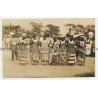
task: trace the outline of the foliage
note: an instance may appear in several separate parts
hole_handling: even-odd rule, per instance
[[[46,25],[46,28],[49,28],[45,30],[45,33],[49,32],[49,33],[51,36],[56,35],[57,36],[59,34],[60,30],[59,26],[55,26],[51,24]]]
[[[3,25],[2,30],[3,37],[5,35],[9,35],[12,30],[14,33],[18,33],[18,31],[21,31],[21,26],[17,25],[16,26],[9,24],[11,25]]]
[[[67,26],[70,28],[68,29],[72,29],[76,30],[76,33],[81,32],[79,33],[83,33],[87,36],[90,31],[92,31],[95,35],[95,25],[86,25],[86,26],[78,24],[77,25],[73,24],[68,24],[65,26]],[[71,31],[67,33],[69,33],[72,31],[70,30],[68,31]]]
[[[32,31],[33,32],[35,32],[39,34],[43,31],[42,28],[44,27],[42,23],[40,23],[30,22],[30,26],[31,24],[33,28]]]
[[[26,36],[30,36],[31,34],[30,30],[27,30],[26,32]]]

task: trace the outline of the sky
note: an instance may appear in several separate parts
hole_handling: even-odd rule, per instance
[[[45,26],[48,24],[52,24],[56,26],[59,26],[60,28],[60,34],[65,35],[67,33],[66,28],[67,27],[63,26],[69,23],[76,24],[77,25],[78,24],[86,26],[87,25],[94,25],[95,23],[95,19],[93,18],[49,18],[51,19],[48,18],[44,19],[46,18],[42,19],[15,19],[11,18],[13,19],[2,19],[2,25],[9,25],[11,22],[11,25],[20,25],[21,27],[22,28],[26,28],[24,29],[28,30],[32,29],[32,25],[31,27],[30,22],[32,22],[41,23],[39,22],[43,23],[44,27]]]

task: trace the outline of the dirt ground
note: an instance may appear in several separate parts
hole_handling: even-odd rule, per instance
[[[30,77],[28,78],[35,77],[91,77],[95,75],[95,58],[93,57],[86,57],[85,64],[84,66],[77,65],[75,64],[74,66],[64,65],[59,65],[55,66],[51,65],[33,65],[29,63],[26,65],[19,65],[19,62],[15,60],[13,62],[11,59],[11,51],[3,51],[3,77],[6,78],[13,78],[11,77],[18,78],[23,78],[21,77],[25,78]]]

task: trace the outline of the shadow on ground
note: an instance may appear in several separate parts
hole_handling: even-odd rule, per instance
[[[95,72],[90,72],[92,73],[86,73],[74,75],[74,77],[95,77]]]

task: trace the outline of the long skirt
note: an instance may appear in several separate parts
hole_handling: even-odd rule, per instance
[[[40,53],[41,60],[41,64],[45,65],[49,64],[49,54],[47,53]]]
[[[20,45],[20,51],[19,49],[18,54],[19,64],[22,65],[26,65],[28,63],[28,59],[27,56],[28,58],[28,53],[26,49],[26,45]]]
[[[39,63],[39,52],[35,51],[36,52],[31,52],[31,58],[30,56],[32,64],[34,65],[38,65]]]
[[[52,64],[54,65],[58,65],[58,53],[52,53]]]
[[[63,65],[66,64],[67,60],[67,56],[65,52],[61,52],[63,53],[59,53],[58,56],[58,60],[59,64]]]
[[[58,52],[58,60],[59,64],[64,65],[66,64],[66,56],[67,56],[65,47],[59,49],[61,50]]]
[[[76,56],[74,52],[73,54],[69,54],[68,57],[68,64],[75,64],[75,61],[76,57],[74,56]]]
[[[21,52],[20,53],[19,60],[19,64],[22,65],[26,65],[28,62],[28,58],[27,60],[28,53],[24,51],[23,51]]]
[[[81,53],[85,54],[86,52],[85,48],[79,48],[79,53]]]
[[[52,53],[50,53],[49,56],[49,64],[52,64]]]

